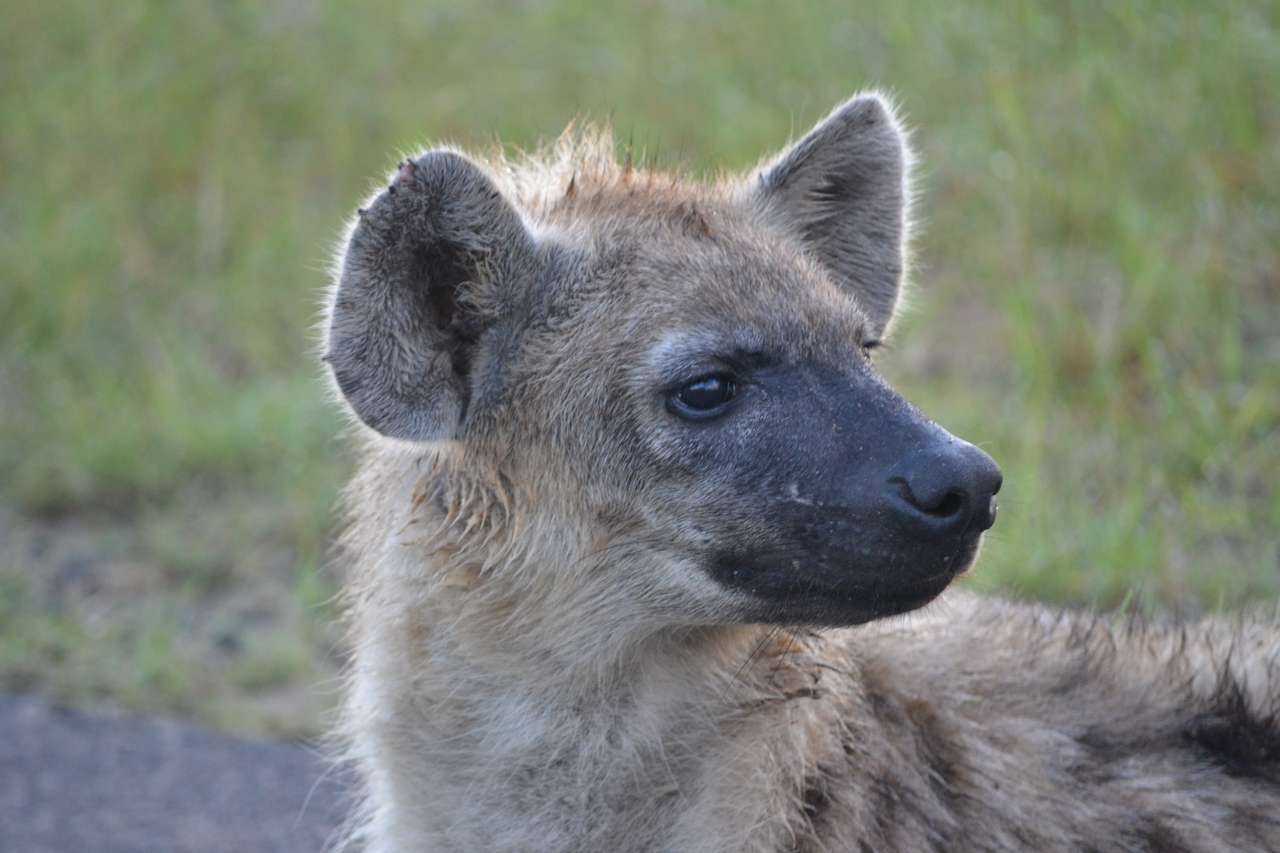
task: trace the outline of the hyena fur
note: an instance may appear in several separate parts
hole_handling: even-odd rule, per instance
[[[1018,605],[951,592],[919,611],[970,565],[993,517],[1001,472],[986,455],[927,420],[881,380],[868,355],[892,322],[906,263],[910,158],[898,120],[882,97],[865,93],[838,107],[807,135],[747,175],[702,182],[616,161],[609,133],[580,128],[536,155],[479,157],[442,147],[406,161],[350,224],[329,305],[327,365],[356,422],[361,459],[347,496],[352,669],[343,733],[366,797],[351,841],[369,851],[804,851],[1059,850],[1188,851],[1280,849],[1280,739],[1275,622],[1218,619],[1167,625]]]

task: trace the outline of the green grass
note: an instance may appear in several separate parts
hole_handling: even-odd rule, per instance
[[[68,559],[90,558],[110,578],[133,566],[141,579],[131,591],[51,595],[49,576],[62,566],[25,548],[0,549],[0,582],[24,589],[0,609],[0,683],[205,715],[233,727],[263,727],[275,700],[260,695],[327,674],[330,581],[319,573],[346,461],[312,356],[315,309],[333,239],[354,204],[401,150],[435,139],[528,146],[559,131],[576,112],[613,117],[621,136],[661,160],[697,171],[750,165],[857,88],[880,85],[895,92],[915,129],[921,165],[915,308],[881,362],[902,389],[947,427],[982,444],[1003,464],[1009,486],[974,584],[1056,601],[1115,604],[1129,597],[1181,608],[1235,606],[1280,593],[1280,3],[896,3],[725,4],[469,3],[43,3],[9,2],[0,49],[0,505],[21,537],[76,542]],[[274,590],[264,626],[233,629],[237,642],[218,644],[201,620],[259,587]]]

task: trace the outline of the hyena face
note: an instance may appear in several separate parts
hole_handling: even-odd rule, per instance
[[[652,573],[649,597],[677,619],[851,624],[909,610],[928,602],[973,561],[982,533],[993,523],[1001,473],[989,457],[930,422],[884,383],[868,357],[891,321],[901,280],[906,226],[905,151],[897,125],[881,100],[864,96],[841,106],[807,136],[747,179],[703,187],[570,156],[561,175],[543,165],[536,190],[509,176],[506,164],[481,165],[457,153],[436,150],[405,164],[362,214],[350,235],[332,308],[328,359],[342,393],[363,423],[390,438],[441,446],[473,468],[496,472],[546,521],[595,549],[626,545]]]

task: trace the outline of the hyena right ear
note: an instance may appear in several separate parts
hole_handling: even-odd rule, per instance
[[[479,167],[460,154],[437,150],[403,164],[390,185],[361,215],[346,245],[331,310],[326,358],[339,388],[357,416],[367,425],[386,436],[417,441],[454,438],[470,404],[470,368],[480,336],[501,314],[509,295],[537,270],[536,244],[516,211]]]
[[[902,281],[907,233],[907,172],[909,160],[903,134],[888,104],[878,95],[864,93],[839,106],[804,137],[768,162],[758,173],[750,192],[768,216],[797,234],[840,283],[853,293],[874,327],[869,331],[878,337],[892,320]]]

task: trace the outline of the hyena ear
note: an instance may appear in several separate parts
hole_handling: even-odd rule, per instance
[[[855,295],[879,336],[892,320],[902,280],[907,229],[907,184],[909,159],[904,137],[890,106],[878,95],[864,93],[840,105],[803,138],[770,160],[757,174],[752,193],[767,215],[799,234],[811,251]]]
[[[391,437],[421,442],[455,437],[470,402],[470,370],[477,344],[485,330],[503,315],[503,305],[537,269],[538,250],[517,212],[478,166],[457,152],[433,151],[402,164],[393,181],[361,215],[346,245],[331,309],[326,357],[340,390],[357,416],[372,429]]]

